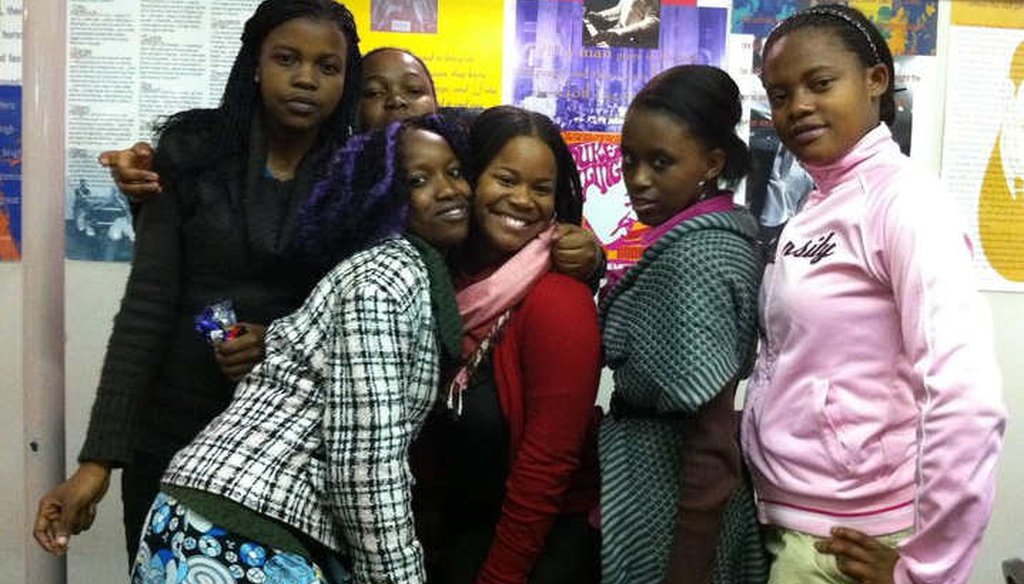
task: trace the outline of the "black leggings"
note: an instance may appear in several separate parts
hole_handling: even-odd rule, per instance
[[[142,528],[149,510],[160,488],[160,480],[170,461],[162,457],[145,453],[136,453],[132,465],[127,465],[123,468],[121,477],[124,531],[129,571],[134,561],[138,549]]]

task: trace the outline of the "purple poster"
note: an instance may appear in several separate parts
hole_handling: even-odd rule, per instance
[[[640,0],[518,0],[517,5],[517,43],[520,48],[513,81],[513,103],[549,115],[566,131],[618,132],[629,101],[652,76],[669,67],[682,64],[705,64],[721,66],[726,52],[727,9],[697,7],[691,2],[664,0],[643,11],[638,8]],[[630,3],[634,22],[628,21],[629,15],[616,15],[616,6]]]
[[[22,89],[20,85],[0,85],[0,261],[19,261],[21,256],[21,129]]]
[[[564,132],[579,168],[584,188],[584,221],[605,247],[610,269],[632,265],[642,255],[641,235],[648,228],[638,222],[631,207],[620,172],[621,160],[618,136],[630,100],[650,78],[665,69],[681,64],[707,64],[721,67],[725,58],[728,21],[726,8],[698,7],[693,0],[519,0],[516,7],[518,56],[513,75],[512,100],[517,105],[546,114],[556,121]]]

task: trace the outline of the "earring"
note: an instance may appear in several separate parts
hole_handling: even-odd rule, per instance
[[[260,82],[260,77],[258,73],[254,74],[254,82],[255,84],[259,84]]]
[[[702,190],[706,187],[707,181],[703,179],[702,179],[697,183],[697,187]]]

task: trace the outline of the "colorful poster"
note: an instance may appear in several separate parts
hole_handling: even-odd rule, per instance
[[[440,105],[454,107],[487,107],[501,104],[504,9],[502,2],[462,0],[357,0],[344,2],[354,14],[361,39],[360,46],[364,53],[379,47],[391,46],[410,50],[424,60],[434,78]]]
[[[618,136],[629,101],[653,75],[674,65],[699,63],[721,66],[726,57],[727,8],[698,6],[693,0],[665,0],[646,3],[630,2],[633,9],[627,14],[620,11],[621,0],[519,0],[516,4],[516,62],[509,68],[512,103],[548,115],[564,130],[582,176],[585,194],[584,214],[586,223],[607,249],[610,269],[634,263],[642,253],[638,236],[647,228],[636,221],[621,178]]]
[[[974,255],[981,288],[992,290],[1024,291],[1024,29],[959,27],[951,27],[947,74],[945,124],[942,157],[942,177],[965,214],[968,233],[974,242]]]
[[[21,219],[22,197],[21,190],[22,82],[22,0],[0,1],[0,262],[21,260]]]
[[[846,4],[858,9],[872,20],[887,40],[894,55],[935,55],[938,14],[937,0],[829,0],[833,3]],[[810,6],[826,3],[818,0],[733,0],[732,33],[755,35],[755,59],[759,58],[762,41],[777,23],[796,12]]]
[[[20,259],[21,233],[21,134],[22,89],[20,85],[0,85],[0,261],[16,261]]]

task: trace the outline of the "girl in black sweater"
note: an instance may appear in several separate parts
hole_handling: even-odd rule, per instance
[[[218,108],[186,110],[170,117],[162,127],[153,163],[162,178],[163,193],[142,207],[137,224],[139,234],[132,269],[111,336],[78,470],[41,499],[34,534],[43,549],[58,554],[67,551],[69,536],[90,527],[113,468],[121,468],[125,532],[129,558],[134,558],[142,522],[170,457],[193,438],[231,399],[235,380],[262,357],[263,330],[270,321],[297,309],[313,284],[311,270],[292,259],[289,252],[297,225],[297,215],[327,154],[350,134],[355,118],[361,55],[354,20],[348,9],[333,0],[265,0],[246,23],[240,48]],[[222,371],[213,349],[193,330],[193,319],[207,304],[230,298],[247,333],[234,344],[242,349]]]

